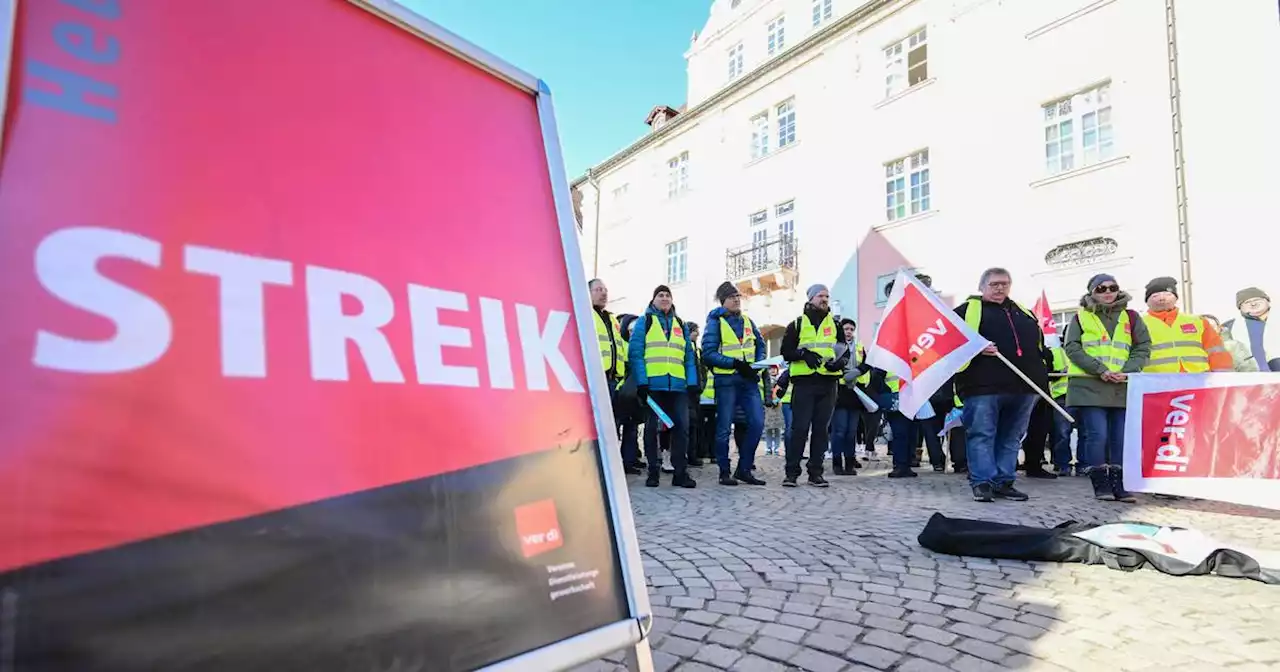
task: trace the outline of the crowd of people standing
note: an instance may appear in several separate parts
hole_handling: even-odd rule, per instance
[[[783,487],[797,487],[803,474],[811,487],[827,487],[826,460],[831,459],[831,474],[851,477],[874,452],[883,425],[889,426],[890,478],[915,478],[926,448],[932,470],[945,473],[949,455],[953,472],[967,475],[976,502],[1028,500],[1015,486],[1020,451],[1026,477],[1048,479],[1071,475],[1089,477],[1097,499],[1135,501],[1123,487],[1123,444],[1127,375],[1134,373],[1196,373],[1212,371],[1280,371],[1280,327],[1267,328],[1271,298],[1259,288],[1244,288],[1236,296],[1240,317],[1220,325],[1215,317],[1191,315],[1178,310],[1178,283],[1172,277],[1155,278],[1144,287],[1145,313],[1130,307],[1135,298],[1109,273],[1092,276],[1060,343],[1046,341],[1040,318],[1010,298],[1013,276],[1001,267],[983,271],[976,292],[957,307],[956,314],[990,343],[910,418],[898,411],[897,398],[902,383],[894,374],[868,366],[855,321],[832,314],[829,290],[819,283],[808,288],[802,313],[787,324],[780,349],[783,366],[766,366],[767,341],[744,310],[738,288],[727,281],[715,290],[716,303],[701,327],[678,316],[669,286],[658,285],[643,315],[616,315],[607,310],[609,290],[600,278],[589,282],[602,361],[609,384],[626,473],[646,475],[645,486],[658,488],[663,470],[671,472],[673,487],[696,488],[689,469],[714,460],[722,486],[767,485],[756,473],[755,456],[763,437],[770,453],[780,447],[785,456]],[[947,431],[943,420],[957,412],[963,422]],[[917,274],[917,280],[931,288],[932,278]],[[1071,432],[1079,434],[1073,456]],[[739,449],[734,463],[730,440]]]

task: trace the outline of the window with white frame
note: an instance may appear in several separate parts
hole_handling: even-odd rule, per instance
[[[812,7],[812,25],[815,27],[819,26],[824,22],[831,19],[833,15],[833,0],[813,0]]]
[[[767,244],[769,236],[768,219],[768,210],[762,210],[749,215],[752,247],[752,269],[759,268],[764,264],[767,257]]]
[[[910,155],[885,164],[886,192],[886,219],[890,222],[927,211],[931,209],[929,158],[929,149],[923,149]]]
[[[793,268],[796,266],[796,253],[797,249],[796,240],[795,209],[794,199],[775,205],[775,218],[777,222],[777,231],[779,243],[778,253],[778,261],[780,265]]]
[[[892,96],[911,87],[918,85],[928,79],[926,29],[922,28],[903,40],[885,48],[886,68],[886,97]]]
[[[1110,92],[1110,83],[1105,83],[1042,106],[1046,173],[1052,175],[1091,165],[1114,158],[1115,152],[1111,115]]]
[[[729,60],[728,67],[729,80],[735,79],[744,72],[744,48],[743,44],[739,42],[729,48],[728,53]]]
[[[782,51],[785,47],[785,16],[780,16],[769,22],[768,27],[768,53],[770,57]]]
[[[689,153],[686,151],[675,157],[670,159],[667,164],[668,170],[668,197],[673,198],[685,192],[688,188],[688,175]]]
[[[778,145],[780,149],[796,142],[796,113],[794,99],[790,99],[778,105],[775,109],[777,121],[778,139]]]
[[[770,121],[768,112],[767,111],[753,117],[750,121],[752,129],[751,146],[751,159],[757,159],[762,158],[768,154],[770,149],[769,140],[769,135]]]
[[[687,280],[687,264],[688,260],[687,237],[682,239],[666,244],[666,284],[671,285],[683,283]]]

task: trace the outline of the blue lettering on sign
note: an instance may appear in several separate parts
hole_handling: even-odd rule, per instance
[[[116,38],[108,36],[105,41],[105,48],[101,50],[96,49],[94,45],[95,34],[93,28],[87,25],[69,22],[58,22],[53,31],[54,40],[63,50],[76,57],[97,64],[108,64],[116,62],[120,55],[120,47],[119,42]]]
[[[27,62],[26,72],[28,76],[43,79],[59,86],[61,91],[56,93],[35,88],[28,84],[24,89],[24,98],[32,103],[110,123],[115,123],[117,119],[116,111],[111,107],[92,103],[84,98],[87,93],[114,100],[119,96],[117,86],[35,60],[31,60]]]
[[[119,0],[62,0],[63,3],[93,14],[105,19],[119,19],[121,14]]]

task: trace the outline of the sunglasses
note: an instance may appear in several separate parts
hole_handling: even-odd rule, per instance
[[[1107,293],[1115,293],[1120,291],[1118,285],[1098,285],[1093,291],[1098,294]]]

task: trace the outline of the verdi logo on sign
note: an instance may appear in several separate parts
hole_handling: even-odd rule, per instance
[[[516,526],[523,555],[526,559],[559,548],[564,544],[554,499],[547,499],[520,506],[515,509]]]

